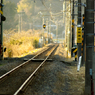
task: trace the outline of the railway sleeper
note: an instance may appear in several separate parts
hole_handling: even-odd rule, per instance
[[[33,59],[30,61],[35,62],[43,62],[45,60],[43,59]],[[52,60],[54,59],[48,59],[45,61],[50,62],[54,61]],[[24,59],[24,61],[27,61],[29,59]]]

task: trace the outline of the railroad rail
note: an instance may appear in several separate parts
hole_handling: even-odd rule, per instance
[[[58,45],[53,44],[46,48],[42,51],[27,61],[14,68],[5,74],[0,77],[0,90],[3,90],[1,91],[0,92],[0,94],[5,94],[9,95],[7,94],[11,95],[9,94],[14,95],[22,95],[26,89],[28,85],[35,76],[39,71],[43,65],[44,65],[46,61],[52,61],[52,59],[49,59],[53,52],[57,47]],[[22,76],[21,79],[22,80],[17,81],[17,77],[18,79],[21,75]],[[13,91],[9,91],[8,88],[10,85],[10,89]],[[12,87],[15,86],[17,87],[13,89]],[[33,63],[36,62],[35,61],[39,63],[37,64]],[[23,81],[20,83],[19,85],[19,81]],[[16,83],[14,82],[12,81],[16,81]],[[43,55],[43,60],[42,58]],[[25,77],[24,75],[25,73]],[[6,86],[6,90],[5,88]],[[14,84],[11,84],[12,83]]]

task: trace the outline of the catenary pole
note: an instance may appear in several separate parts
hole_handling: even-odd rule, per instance
[[[56,27],[56,41],[58,44],[58,20],[57,18]]]
[[[50,43],[51,43],[51,20],[50,20],[50,22],[49,22],[49,33],[50,33],[50,36],[49,37],[50,37]],[[50,18],[51,19],[51,18]]]
[[[84,15],[83,15],[83,29],[82,29],[82,33],[84,33],[84,37],[83,37],[83,55],[82,55],[82,64],[81,65],[85,64],[85,59],[86,59],[86,52],[85,52],[86,51],[86,39],[85,38],[86,35],[85,35],[85,13],[87,12],[85,11],[86,10],[86,6],[84,7]],[[86,5],[86,4],[85,4]]]
[[[43,34],[42,32],[43,40],[43,47],[44,45],[44,27],[43,30]],[[43,18],[43,26],[44,24],[44,16]]]
[[[65,22],[64,26],[65,24],[65,45],[67,48],[67,36],[66,25],[66,19],[67,15],[66,17],[66,12],[65,13],[65,18],[64,16],[65,19],[64,24]],[[63,1],[65,2],[64,7],[65,5],[65,11],[66,11],[67,7],[66,4],[67,6],[66,1],[67,0]]]
[[[86,30],[85,32],[87,33],[85,34],[86,36],[86,56],[85,71],[85,95],[95,95],[95,92],[93,92],[93,85],[94,87],[93,83],[93,79],[92,81],[93,78],[92,73],[94,73],[95,75],[95,71],[93,71],[93,69],[95,69],[94,67],[92,70],[92,66],[93,65],[95,64],[94,62],[93,64],[93,51],[95,54],[94,49],[94,0],[87,0],[86,3],[87,7],[86,8],[86,15],[85,13],[86,17],[85,21],[86,20],[85,22]]]
[[[35,16],[34,18],[35,14],[35,2],[36,4],[35,0],[33,2],[33,16],[32,27],[33,35],[34,33],[34,20]]]
[[[47,45],[48,43],[49,36],[48,25],[48,21],[49,23],[48,19],[48,17],[46,22],[47,32]]]
[[[74,0],[73,0],[72,11],[72,47],[74,47]],[[71,52],[71,56],[73,56],[73,52]]]
[[[78,24],[81,28],[81,0],[78,0]],[[78,51],[78,60],[81,55],[81,43],[77,43]]]
[[[95,72],[95,44],[94,44],[94,48],[93,57],[93,63],[92,67],[93,71],[94,72]],[[94,95],[95,95],[95,73],[94,73],[93,74],[93,80],[94,90],[93,88],[94,92]],[[95,22],[95,0],[94,1],[94,24]],[[94,25],[94,43],[95,43],[95,23]]]

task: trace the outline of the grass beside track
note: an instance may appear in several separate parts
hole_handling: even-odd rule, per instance
[[[80,68],[80,70],[81,71],[77,72],[77,67],[75,66],[70,66],[69,68],[71,69],[66,71],[68,79],[68,81],[70,85],[70,92],[69,90],[70,95],[84,95],[85,81],[85,67],[84,66]]]

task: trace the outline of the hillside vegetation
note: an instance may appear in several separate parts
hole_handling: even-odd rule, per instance
[[[12,31],[3,31],[5,32],[4,35],[4,46],[8,47],[7,48],[7,50],[4,54],[5,57],[16,57],[26,53],[30,52],[34,49],[38,47],[39,40],[40,34],[38,34],[39,31],[35,31],[36,33],[33,33],[32,30],[27,31],[23,31],[19,33],[20,32],[14,32],[14,30],[10,30]],[[10,33],[7,33],[8,32]]]

